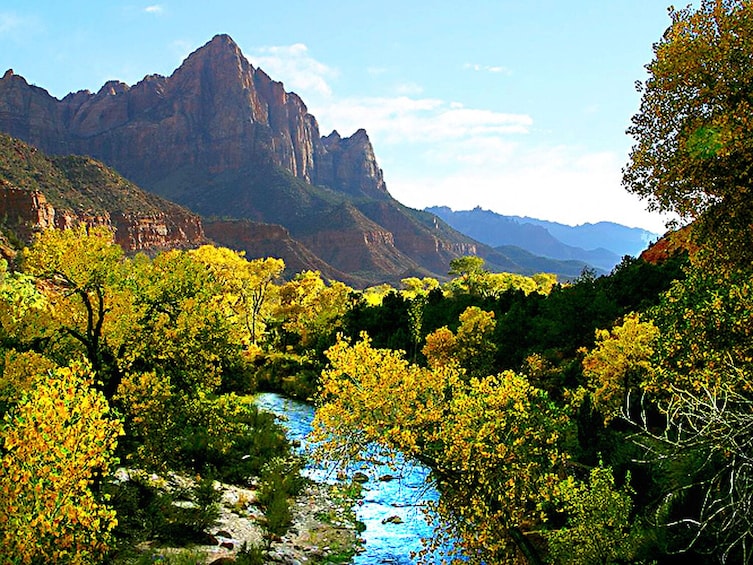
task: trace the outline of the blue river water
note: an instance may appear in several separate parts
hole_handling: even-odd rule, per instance
[[[364,551],[353,559],[353,565],[373,565],[382,564],[409,565],[415,563],[410,554],[421,549],[421,539],[431,536],[432,530],[425,520],[421,508],[426,501],[436,499],[438,494],[426,481],[429,472],[425,467],[402,461],[397,471],[385,467],[362,469],[371,479],[363,485],[363,499],[356,507],[356,517],[367,526],[361,537],[365,538]],[[306,449],[308,436],[314,415],[314,408],[307,404],[288,399],[273,393],[263,393],[258,395],[256,403],[259,407],[282,417],[281,424],[285,426],[290,440],[301,442],[302,449]],[[316,480],[334,480],[332,469],[310,468],[306,470],[310,477]],[[397,516],[400,523],[384,521]],[[393,476],[394,480],[379,480],[386,475]]]

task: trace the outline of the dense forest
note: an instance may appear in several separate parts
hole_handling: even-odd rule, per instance
[[[584,271],[577,280],[563,285],[550,275],[524,276],[486,271],[482,258],[468,256],[451,261],[447,280],[406,278],[399,289],[385,286],[358,291],[309,271],[283,281],[280,259],[247,259],[240,253],[214,246],[126,257],[106,228],[43,231],[9,263],[0,261],[0,561],[11,563],[141,562],[128,551],[144,539],[192,542],[213,522],[216,496],[212,480],[241,484],[256,476],[271,533],[285,531],[287,502],[301,487],[300,466],[277,423],[251,403],[254,391],[273,390],[316,403],[315,456],[348,465],[379,447],[425,464],[441,498],[426,510],[436,528],[421,557],[429,562],[454,538],[453,555],[467,563],[746,563],[752,561],[753,450],[753,208],[750,196],[753,5],[748,1],[704,0],[699,8],[671,11],[673,24],[655,46],[640,110],[628,132],[637,140],[624,171],[625,186],[659,210],[673,212],[688,224],[659,243],[666,253],[625,259],[606,277]],[[171,472],[196,478],[180,495],[193,503],[180,505],[152,479]],[[132,469],[129,480],[117,479],[117,468]],[[251,550],[238,558],[254,563]]]

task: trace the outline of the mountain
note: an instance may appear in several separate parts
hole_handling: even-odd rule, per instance
[[[99,162],[87,157],[47,157],[35,148],[8,136],[0,134],[0,224],[27,242],[35,230],[53,226],[61,228],[74,226],[81,222],[91,225],[106,225],[114,228],[116,241],[127,251],[150,251],[179,247],[193,247],[206,241],[200,218],[182,207],[142,190]]]
[[[479,241],[495,247],[504,246],[513,246],[521,248],[535,255],[566,261],[582,261],[603,272],[609,272],[626,255],[637,256],[653,240],[657,239],[658,235],[639,228],[632,228],[609,222],[572,226],[526,217],[501,215],[478,207],[472,210],[454,211],[447,207],[432,207],[425,210],[438,216],[455,229]]]
[[[302,100],[248,62],[230,37],[220,34],[195,52],[169,77],[150,75],[132,87],[116,81],[107,82],[97,93],[78,91],[59,100],[8,70],[0,81],[0,130],[41,148],[49,154],[87,154],[111,166],[134,183],[207,217],[242,219],[282,225],[294,239],[302,238],[320,252],[326,251],[334,270],[347,271],[354,267],[369,282],[395,281],[412,274],[446,273],[451,258],[478,252],[478,243],[442,224],[428,225],[415,217],[418,212],[401,206],[388,192],[366,131],[360,130],[345,138],[335,132],[321,137],[315,117],[309,114]],[[393,222],[387,229],[368,214],[387,214]]]
[[[110,80],[97,92],[79,91],[58,99],[8,69],[0,80],[0,130],[54,155],[87,155],[112,167],[130,181],[211,220],[213,238],[232,248],[247,250],[249,258],[270,250],[277,235],[280,255],[292,264],[315,265],[332,274],[345,274],[358,284],[395,283],[407,276],[445,276],[452,258],[473,254],[485,258],[490,269],[529,273],[535,272],[527,262],[465,236],[431,214],[402,206],[389,193],[367,134],[363,129],[346,138],[335,131],[324,137],[302,100],[248,62],[230,36],[218,35],[189,56],[169,77],[150,75],[133,86]],[[553,271],[561,264],[550,262]],[[278,228],[260,227],[274,223]]]

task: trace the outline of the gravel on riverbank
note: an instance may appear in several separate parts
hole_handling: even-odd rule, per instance
[[[264,529],[264,515],[257,503],[257,498],[255,489],[220,483],[214,484],[222,493],[220,516],[216,526],[209,530],[205,545],[192,545],[190,552],[201,557],[201,563],[222,565],[233,562],[243,547],[263,547],[266,562],[287,565],[298,565],[322,563],[346,563],[361,548],[358,526],[352,507],[354,501],[341,486],[313,483],[307,485],[291,506],[292,514],[292,524],[283,536],[269,536]],[[186,548],[154,547],[145,544],[141,549],[151,553],[165,556],[187,551]]]

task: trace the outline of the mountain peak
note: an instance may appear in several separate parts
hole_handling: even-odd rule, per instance
[[[240,48],[230,36],[226,34],[219,34],[214,36],[211,40],[191,53],[187,60],[198,56],[203,57],[208,57],[214,59],[225,57],[239,58],[245,60]]]
[[[189,70],[189,75],[197,71],[196,77],[212,76],[226,80],[233,76],[241,76],[246,73],[253,74],[254,69],[242,53],[239,47],[229,35],[221,34],[215,36],[208,42],[191,53],[176,71],[173,76],[179,75],[183,71]]]

